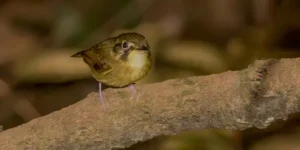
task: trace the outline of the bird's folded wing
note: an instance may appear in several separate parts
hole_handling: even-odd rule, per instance
[[[102,57],[95,53],[95,51],[91,49],[87,50],[85,50],[77,53],[72,56],[75,57],[83,57],[83,60],[89,65],[92,70],[92,71],[96,72],[100,74],[105,74],[111,71],[112,69],[111,65],[110,65],[105,57]]]

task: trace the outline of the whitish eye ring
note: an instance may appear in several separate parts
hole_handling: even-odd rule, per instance
[[[122,47],[123,49],[127,49],[129,45],[129,44],[125,41],[122,42]]]
[[[134,44],[126,41],[123,41],[121,46],[123,50],[128,51],[132,46],[133,48]]]

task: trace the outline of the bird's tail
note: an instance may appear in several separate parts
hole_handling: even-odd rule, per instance
[[[88,50],[85,50],[78,52],[70,56],[73,57],[83,57],[84,53]]]
[[[98,64],[97,65],[98,61],[97,63],[97,57],[94,56],[98,56],[94,54],[93,51],[89,50],[84,50],[79,52],[78,52],[72,55],[71,57],[79,57],[83,58],[84,62],[88,64],[91,68],[92,69],[94,70]]]

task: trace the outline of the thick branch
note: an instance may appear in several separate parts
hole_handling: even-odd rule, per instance
[[[253,127],[264,128],[277,119],[287,119],[288,115],[299,111],[300,107],[300,58],[296,59],[290,59],[257,61],[247,69],[240,71],[229,71],[221,74],[215,75],[169,80],[164,82],[145,85],[136,85],[140,92],[140,96],[138,101],[130,100],[130,92],[128,88],[120,89],[109,89],[105,90],[104,94],[109,104],[109,108],[106,111],[102,111],[98,98],[98,93],[90,93],[85,99],[75,104],[61,110],[31,121],[18,127],[1,132],[0,137],[0,150],[29,149],[89,149],[106,150],[114,148],[121,148],[128,147],[139,141],[144,141],[159,135],[168,135],[177,133],[186,130],[196,130],[210,128],[220,128],[242,130]]]

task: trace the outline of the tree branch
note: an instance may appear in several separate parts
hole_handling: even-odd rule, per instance
[[[261,128],[265,128],[274,121],[280,119],[286,120],[289,114],[299,112],[300,106],[300,58],[295,59],[267,60],[260,60],[249,66],[249,68],[241,71],[230,71],[215,75],[168,80],[164,82],[145,85],[136,85],[140,92],[139,101],[129,100],[130,94],[128,88],[120,89],[109,89],[105,90],[104,95],[109,103],[109,107],[106,111],[102,111],[98,98],[98,93],[90,93],[85,99],[75,104],[61,110],[31,121],[18,127],[1,132],[0,137],[0,150],[29,149],[89,149],[106,150],[114,148],[123,148],[128,147],[140,141],[148,140],[159,135],[170,135],[187,130],[197,130],[209,128],[219,128],[241,130],[253,127]]]

